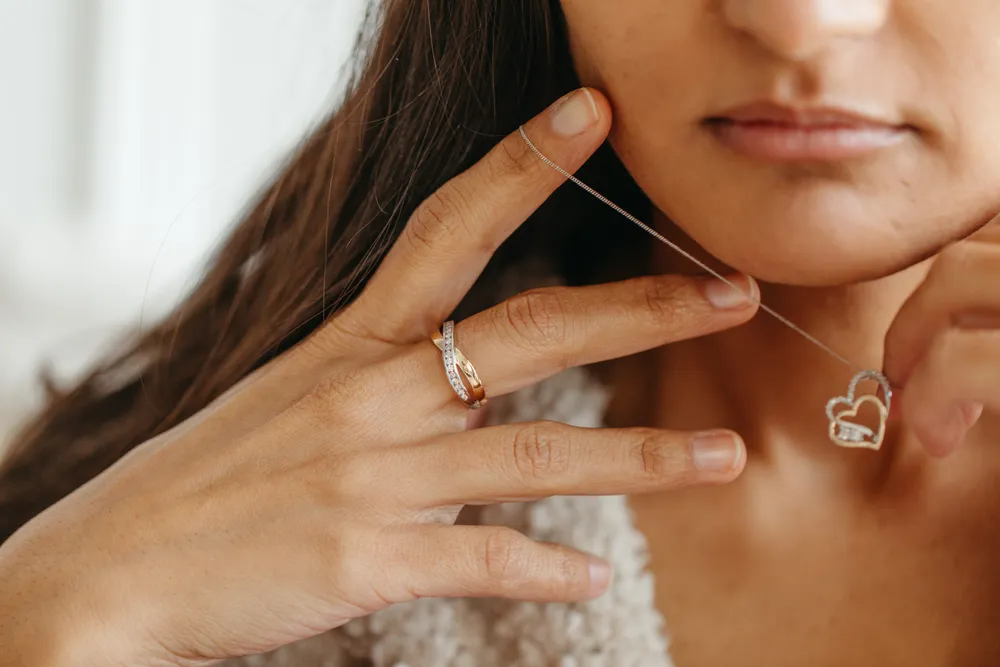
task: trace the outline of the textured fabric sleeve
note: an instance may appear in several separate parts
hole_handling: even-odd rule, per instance
[[[364,667],[368,661],[360,661],[349,654],[345,643],[337,631],[295,643],[266,654],[221,662],[222,667]]]

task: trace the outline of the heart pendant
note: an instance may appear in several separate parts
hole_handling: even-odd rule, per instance
[[[828,402],[826,412],[829,422],[829,437],[837,445],[847,448],[863,448],[875,450],[880,449],[884,438],[891,401],[892,393],[890,384],[884,375],[875,371],[862,371],[852,379],[846,396],[835,398]],[[874,428],[857,422],[858,413],[862,407],[869,404],[875,407],[878,413],[878,424]],[[873,380],[879,383],[882,393],[881,399],[877,394],[867,394],[859,397],[855,395],[859,382]]]

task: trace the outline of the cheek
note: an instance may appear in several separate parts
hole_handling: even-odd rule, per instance
[[[697,94],[697,86],[681,85],[676,79],[678,73],[691,70],[691,56],[708,50],[699,32],[705,22],[701,2],[664,3],[660,0],[632,0],[622,3],[605,0],[562,0],[574,64],[582,83],[600,88],[622,106],[616,109],[616,120],[624,113],[662,99],[664,88],[675,91],[684,90],[686,95]]]
[[[691,66],[648,69],[609,83],[617,114],[611,141],[623,162],[657,208],[705,250],[727,264],[771,282],[805,285],[833,285],[880,278],[915,264],[971,232],[1000,209],[1000,114],[989,111],[1000,106],[1000,84],[995,90],[967,79],[936,87],[936,95],[945,102],[934,112],[941,118],[942,136],[908,140],[906,145],[872,159],[833,164],[783,165],[764,163],[735,155],[720,145],[700,123],[707,109],[720,108],[706,89],[705,81],[720,78],[694,56],[687,59]],[[740,91],[740,82],[728,81],[727,91]],[[1000,82],[1000,69],[991,75]]]
[[[1000,40],[991,34],[979,44],[978,57],[969,57],[967,62],[956,62],[940,78],[943,83],[941,94],[948,102],[948,116],[951,121],[950,132],[942,138],[941,152],[946,162],[945,180],[953,186],[953,194],[949,199],[957,206],[966,203],[970,208],[996,212],[1000,207]],[[994,80],[998,85],[983,85]],[[1000,25],[1000,11],[996,20]]]

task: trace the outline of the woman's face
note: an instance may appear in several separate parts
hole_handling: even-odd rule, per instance
[[[616,113],[611,141],[630,172],[655,204],[698,243],[726,263],[767,280],[797,284],[836,284],[883,276],[923,259],[982,225],[1000,209],[1000,0],[561,0],[570,30],[574,59],[583,82],[606,92]]]

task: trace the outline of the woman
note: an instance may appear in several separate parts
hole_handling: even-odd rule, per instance
[[[1000,458],[1000,236],[989,223],[998,208],[1000,105],[1000,6],[992,0],[714,0],[710,2],[563,0],[394,0],[375,15],[351,94],[251,208],[195,292],[172,316],[73,390],[59,394],[20,437],[0,477],[0,665],[191,665],[281,650],[245,662],[257,665],[682,665],[986,665],[1000,662],[1000,574],[997,570]],[[757,309],[757,296],[855,365],[883,369],[898,393],[881,450],[842,449],[829,442],[822,405],[843,391],[852,373],[834,357]],[[545,156],[725,272],[737,291],[673,252],[573,185],[541,159],[524,139]],[[476,387],[446,375],[432,336],[457,309],[457,342],[493,399],[486,411],[469,410]]]

